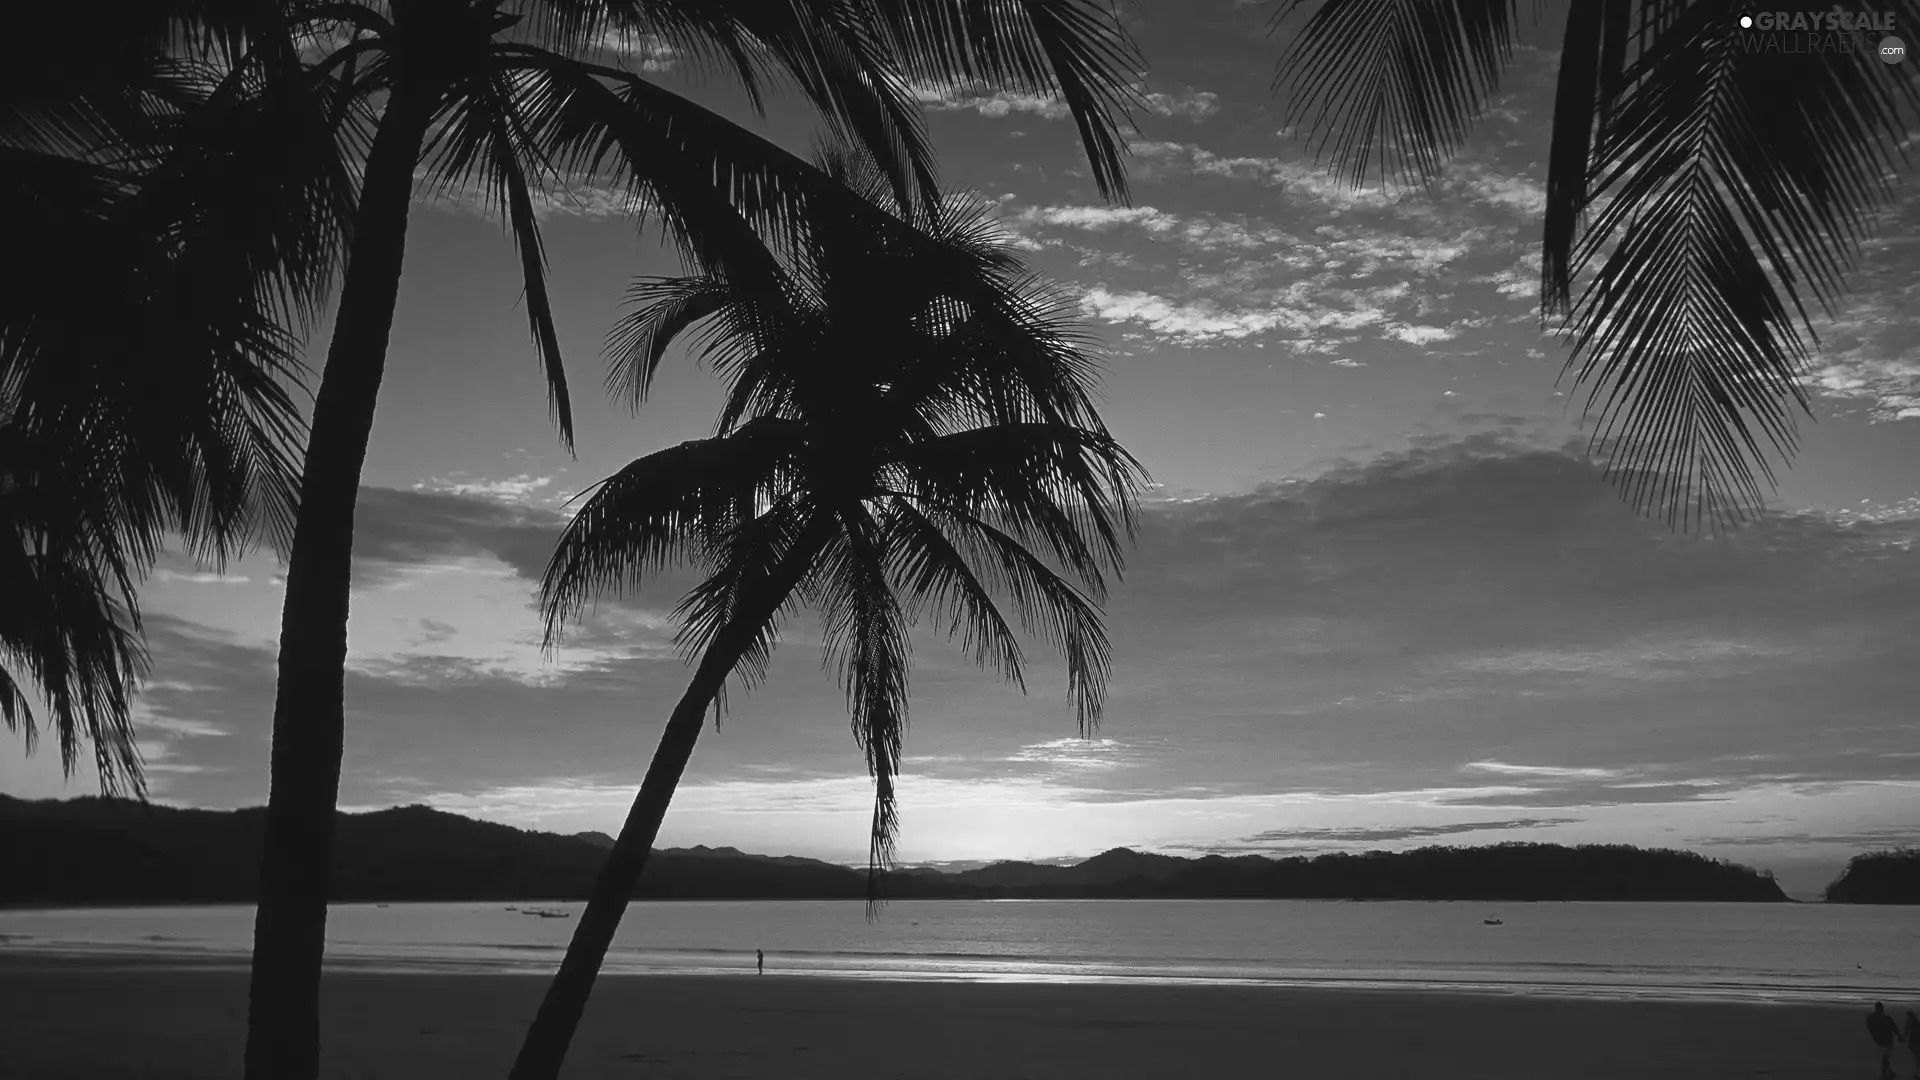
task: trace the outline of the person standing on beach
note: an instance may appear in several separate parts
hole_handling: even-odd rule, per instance
[[[756,968],[757,974],[764,974],[764,952],[756,948]]]
[[[1898,1030],[1895,1021],[1885,1012],[1883,1003],[1876,1003],[1867,1020],[1867,1030],[1880,1051],[1881,1080],[1898,1080],[1891,1064],[1891,1058]]]
[[[1914,1057],[1914,1080],[1920,1080],[1920,1017],[1912,1010],[1907,1010],[1904,1031],[1904,1038],[1910,1054]]]

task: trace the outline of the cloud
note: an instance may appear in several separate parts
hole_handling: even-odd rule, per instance
[[[244,585],[249,583],[251,579],[243,575],[232,575],[213,572],[183,572],[162,568],[154,571],[151,576],[155,580],[165,582],[208,585]]]
[[[1416,325],[1392,324],[1382,330],[1384,336],[1416,346],[1427,345],[1435,342],[1448,340],[1457,336],[1457,331],[1450,328]]]
[[[603,51],[613,54],[624,68],[648,74],[664,73],[674,69],[680,58],[679,52],[665,39],[655,34],[630,32],[615,29],[607,31],[600,38],[598,44]]]
[[[441,564],[465,558],[485,557],[499,560],[527,581],[536,580],[555,544],[564,519],[555,511],[502,502],[476,493],[362,487],[355,522],[355,581],[367,587],[393,581],[404,568]]]
[[[629,187],[612,183],[608,178],[581,174],[539,178],[530,184],[530,198],[536,217],[543,219],[554,217],[580,217],[592,219],[636,216],[642,207]],[[495,222],[503,219],[492,192],[477,182],[451,186],[442,185],[425,166],[415,171],[416,199],[431,208],[453,213],[471,214]]]
[[[1530,220],[1537,220],[1544,212],[1546,204],[1545,187],[1529,178],[1498,173],[1484,164],[1461,163],[1456,165],[1450,181],[1455,189],[1478,201],[1522,216]]]
[[[1049,206],[1027,208],[1013,217],[1017,223],[1040,223],[1088,230],[1101,231],[1124,225],[1134,225],[1153,233],[1165,233],[1179,224],[1179,218],[1150,206],[1125,207],[1109,206]]]
[[[1237,340],[1270,333],[1282,333],[1302,351],[1332,351],[1357,339],[1352,332],[1389,324],[1388,306],[1401,303],[1408,294],[1404,284],[1381,290],[1324,289],[1312,281],[1269,293],[1264,302],[1223,303],[1203,296],[1183,300],[1138,290],[1120,291],[1098,284],[1082,295],[1082,309],[1091,317],[1117,323],[1137,325],[1172,344],[1191,345],[1220,340]]]
[[[1144,97],[1147,109],[1154,114],[1164,117],[1178,117],[1193,120],[1203,120],[1211,116],[1219,110],[1219,96],[1212,92],[1188,90],[1174,93],[1162,92],[1146,93]]]
[[[1427,840],[1473,833],[1515,830],[1536,830],[1574,822],[1576,818],[1557,817],[1472,821],[1432,825],[1413,825],[1361,827],[1307,827],[1274,829],[1248,836],[1238,841],[1208,849],[1219,852],[1240,852],[1334,845],[1375,846],[1412,840]]]
[[[1067,104],[1056,95],[993,88],[985,82],[951,84],[917,84],[910,89],[914,97],[923,107],[935,111],[971,111],[985,117],[1000,118],[1016,114],[1025,114],[1048,120],[1060,120],[1072,114]],[[1171,92],[1149,92],[1143,84],[1136,84],[1133,90],[1140,95],[1147,111],[1162,117],[1201,121],[1219,111],[1219,94],[1189,89]]]
[[[1224,311],[1209,301],[1180,302],[1141,291],[1115,292],[1096,286],[1082,297],[1082,308],[1089,316],[1115,323],[1137,323],[1156,333],[1183,343],[1195,343],[1224,338],[1239,339],[1270,330],[1282,324],[1279,312]]]
[[[1253,219],[1232,220],[1209,214],[1177,215],[1152,206],[1058,205],[1024,207],[1002,215],[1002,223],[1038,250],[1048,245],[1025,236],[1038,227],[1109,234],[1128,228],[1137,229],[1154,240],[1174,243],[1195,252],[1246,252],[1300,243],[1285,231]]]
[[[1197,145],[1170,141],[1136,140],[1129,143],[1129,150],[1148,163],[1146,175],[1150,178],[1172,175],[1200,176],[1252,181],[1284,190],[1287,195],[1336,211],[1385,208],[1396,202],[1397,194],[1385,188],[1353,185],[1331,175],[1325,168],[1302,158],[1218,154]]]
[[[1498,774],[1534,777],[1604,779],[1625,775],[1624,770],[1600,768],[1532,765],[1507,763],[1491,760],[1466,763],[1464,768],[1469,770],[1491,772]]]
[[[913,87],[913,94],[923,107],[936,111],[971,111],[983,116],[996,118],[1018,113],[1033,115],[1043,119],[1061,119],[1071,114],[1065,102],[1054,96],[1015,91],[991,89],[983,83],[944,86],[922,85]]]
[[[1129,756],[1125,745],[1111,738],[1086,739],[1076,738],[1062,738],[1024,745],[1005,760],[1019,764],[1039,764],[1060,770],[1110,769],[1126,764]]]
[[[524,501],[552,483],[552,476],[535,477],[525,474],[503,479],[462,479],[463,473],[451,477],[435,477],[413,484],[413,490],[467,496],[473,496],[504,501]]]
[[[1304,844],[1395,843],[1493,828],[1515,837],[1583,840],[1828,835],[1881,825],[1920,776],[1909,709],[1920,683],[1905,646],[1920,630],[1920,519],[1884,513],[1867,517],[1777,512],[1726,538],[1680,537],[1635,518],[1576,452],[1510,434],[1431,439],[1241,493],[1157,498],[1142,511],[1139,541],[1107,605],[1116,665],[1100,739],[1075,739],[1056,657],[1035,648],[1028,697],[979,672],[930,631],[916,639],[908,789],[909,837],[928,858],[1058,855],[1132,842],[1218,846],[1272,831]],[[564,799],[619,806],[644,768],[658,726],[690,675],[672,645],[671,586],[594,611],[555,661],[542,657],[529,592],[562,521],[554,511],[467,493],[365,489],[356,570],[433,590],[429,607],[392,592],[355,598],[346,801],[371,805],[432,795],[529,814],[537,788]],[[845,702],[800,617],[788,628],[764,687],[731,697],[725,724],[704,739],[689,784],[703,842],[757,841],[770,850],[799,850],[798,826],[768,824],[790,809],[858,839],[871,790],[845,737]],[[173,766],[171,795],[227,803],[258,800],[274,692],[275,650],[158,615],[151,627],[157,677],[142,701]]]

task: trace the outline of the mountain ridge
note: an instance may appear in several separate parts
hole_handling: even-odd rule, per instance
[[[1789,901],[1768,873],[1688,852],[1603,845],[1507,844],[1274,858],[1261,855],[1179,857],[1118,847],[1069,866],[1009,860],[961,871],[900,868],[882,875],[882,895],[888,899],[1099,898],[1234,898],[1500,900]],[[0,866],[32,868],[0,877],[0,904],[19,905],[252,901],[265,809],[199,810],[93,797],[31,801],[0,795]],[[557,834],[480,821],[422,806],[338,814],[331,897],[337,901],[574,900],[587,896],[613,838],[602,833]],[[653,851],[635,899],[859,899],[868,895],[866,870],[800,856],[764,855],[705,845]]]

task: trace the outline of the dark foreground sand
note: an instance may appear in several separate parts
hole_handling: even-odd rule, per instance
[[[1256,988],[941,984],[742,976],[701,978],[622,976],[601,979],[570,1061],[570,1078],[968,1078],[1160,1078],[1192,1080],[1215,1077],[1644,1080],[1771,1076],[1791,1080],[1877,1077],[1877,1065],[1859,1010],[1823,1007],[1591,1001]],[[164,1080],[238,1077],[245,1012],[245,974],[231,970],[182,970],[0,956],[0,1076],[43,1080],[109,1078]],[[329,974],[325,986],[325,1077],[431,1079],[502,1077],[546,982],[545,977],[345,973]],[[1896,1063],[1904,1077],[1912,1065],[1903,1048]]]

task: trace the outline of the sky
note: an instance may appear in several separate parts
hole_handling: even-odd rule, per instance
[[[1920,188],[1908,178],[1821,333],[1802,448],[1763,518],[1732,535],[1680,535],[1634,516],[1584,456],[1579,392],[1560,377],[1567,350],[1537,318],[1538,245],[1557,26],[1530,29],[1490,108],[1443,178],[1423,189],[1345,186],[1325,174],[1269,89],[1280,41],[1266,34],[1267,7],[1220,0],[1144,0],[1128,17],[1150,64],[1131,157],[1132,206],[1102,202],[1058,103],[979,87],[922,91],[945,182],[986,199],[1032,266],[1073,291],[1108,353],[1102,415],[1154,476],[1138,542],[1107,604],[1116,662],[1106,719],[1094,739],[1076,738],[1061,667],[1036,643],[1028,696],[998,683],[930,627],[916,637],[899,855],[905,863],[1079,857],[1120,845],[1172,853],[1296,853],[1525,840],[1681,846],[1775,870],[1791,893],[1814,894],[1853,853],[1920,838],[1920,552]],[[570,496],[642,453],[710,433],[719,395],[711,375],[678,355],[638,415],[600,396],[600,343],[634,277],[675,271],[674,257],[595,189],[549,200],[543,215],[561,338],[575,386],[579,456],[566,454],[549,423],[508,238],[471,200],[424,197],[413,214],[403,292],[358,512],[342,803],[351,810],[417,803],[530,828],[615,831],[690,670],[671,645],[676,582],[601,606],[548,658],[530,601]],[[265,551],[214,569],[169,554],[143,592],[154,664],[137,716],[155,798],[182,806],[236,807],[265,801],[282,567]],[[704,736],[660,840],[863,861],[872,792],[812,621],[791,623],[764,686],[731,696],[724,724]],[[90,793],[93,780],[1,741],[0,791],[36,798]],[[729,91],[661,51],[645,59],[653,76],[745,118]],[[759,129],[799,150],[815,137],[806,112],[778,102]]]

